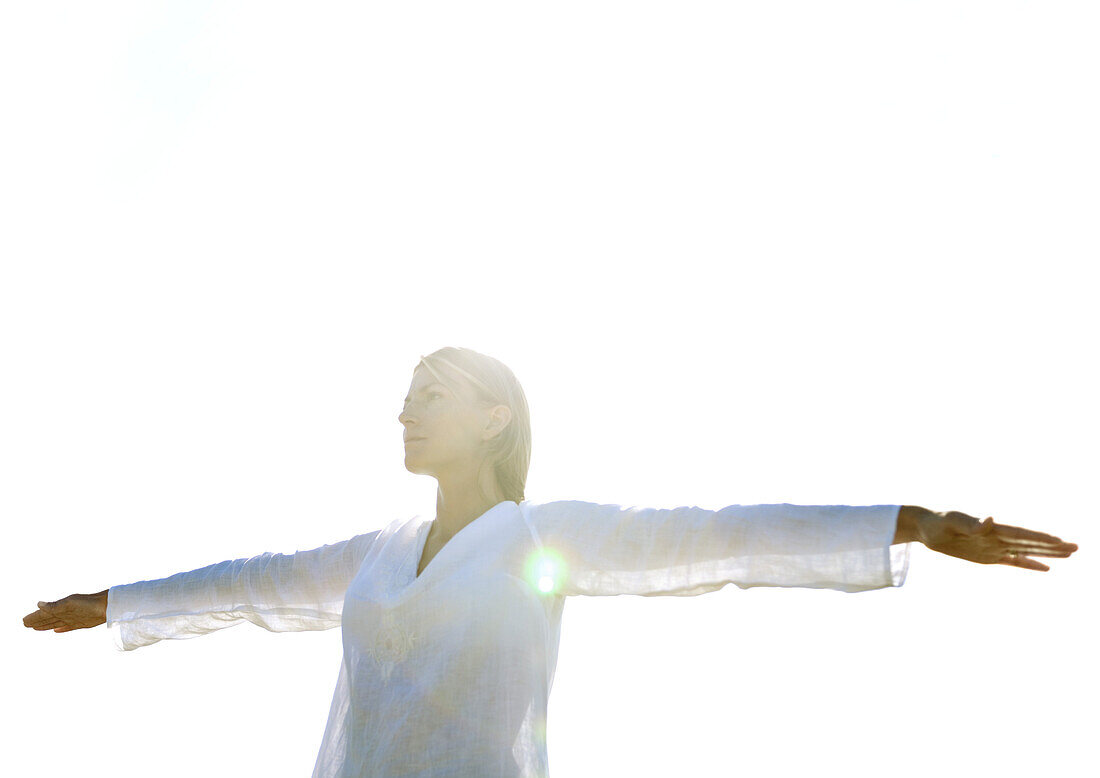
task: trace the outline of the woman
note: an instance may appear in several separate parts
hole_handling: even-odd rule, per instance
[[[903,584],[911,540],[962,559],[1047,571],[1033,556],[1068,557],[1077,547],[1044,533],[979,520],[958,512],[937,513],[914,506],[729,506],[715,512],[690,506],[666,510],[570,501],[534,503],[523,497],[532,441],[523,389],[501,362],[468,349],[444,348],[420,360],[398,420],[404,427],[406,469],[438,480],[435,519],[397,520],[385,528],[313,550],[228,561],[194,571],[45,603],[23,620],[29,628],[62,632],[109,623],[124,650],[166,639],[190,638],[246,620],[275,631],[342,628],[344,656],[314,776],[481,776],[546,776],[545,716],[555,665],[565,595],[697,595],[726,586],[794,586],[855,592]]]

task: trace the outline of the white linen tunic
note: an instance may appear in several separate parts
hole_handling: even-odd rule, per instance
[[[827,588],[851,592],[903,585],[908,565],[908,544],[892,545],[899,506],[734,505],[715,511],[694,507],[659,509],[568,501],[542,503],[505,501],[475,519],[446,543],[418,578],[416,572],[431,521],[420,517],[395,521],[385,528],[313,550],[229,561],[162,579],[110,588],[106,618],[120,648],[130,650],[167,638],[189,638],[248,620],[275,632],[343,627],[343,660],[313,778],[365,778],[369,776],[540,778],[547,777],[546,714],[556,661],[565,595],[699,595],[728,585]]]

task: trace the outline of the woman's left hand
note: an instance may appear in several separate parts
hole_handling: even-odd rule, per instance
[[[958,511],[940,512],[927,511],[918,518],[916,532],[919,540],[932,550],[977,563],[988,564],[1005,564],[1038,571],[1049,571],[1049,566],[1028,557],[1035,556],[1065,558],[1078,549],[1076,544],[1065,542],[1055,536],[1014,526],[995,524],[991,516],[983,521]]]

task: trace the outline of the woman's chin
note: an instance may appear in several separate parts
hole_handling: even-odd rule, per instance
[[[405,461],[405,469],[412,474],[423,475],[431,475],[425,467],[416,463],[415,460],[411,460],[410,457],[406,456]]]

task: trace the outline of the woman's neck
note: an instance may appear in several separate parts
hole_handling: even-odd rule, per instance
[[[444,540],[451,538],[465,526],[505,499],[490,468],[485,468],[480,485],[473,478],[458,479],[451,481],[444,478],[438,478],[435,526],[432,528]]]

